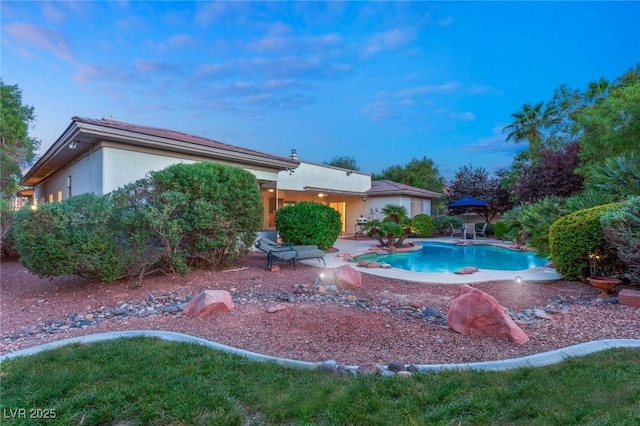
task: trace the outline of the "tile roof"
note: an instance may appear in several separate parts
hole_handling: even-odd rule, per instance
[[[173,130],[134,124],[109,118],[97,119],[93,119],[74,116],[72,122],[99,126],[118,130],[137,133],[142,135],[151,136],[213,148],[236,153],[260,157],[282,161],[295,161],[288,157],[279,156],[237,146]]]
[[[412,195],[427,198],[439,198],[443,196],[443,194],[428,190],[392,181],[388,180],[375,180],[371,182],[371,189],[367,190],[367,195],[373,196],[374,195]]]

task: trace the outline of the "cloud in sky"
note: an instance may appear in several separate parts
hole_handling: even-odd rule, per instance
[[[20,85],[26,101],[35,107],[39,120],[34,136],[43,140],[43,149],[54,141],[73,115],[117,116],[129,122],[170,128],[219,140],[226,134],[235,139],[222,141],[285,156],[294,145],[304,157],[305,149],[299,141],[322,141],[322,149],[308,149],[315,157],[305,159],[321,163],[341,154],[355,157],[363,171],[371,172],[427,154],[444,170],[451,171],[471,161],[492,169],[524,147],[505,143],[501,125],[523,104],[551,98],[553,90],[562,84],[581,90],[592,80],[617,78],[638,62],[640,31],[633,17],[640,14],[639,2],[527,2],[527,21],[513,22],[525,6],[512,2],[126,2],[30,2],[4,1],[1,26],[4,83]]]
[[[71,39],[62,32],[54,29],[44,28],[39,26],[26,23],[16,23],[7,25],[4,29],[11,38],[11,42],[27,51],[31,52],[38,51],[49,54],[66,61],[70,61],[74,59]]]

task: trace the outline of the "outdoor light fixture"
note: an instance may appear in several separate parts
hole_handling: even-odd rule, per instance
[[[74,141],[72,142],[68,145],[68,148],[72,150],[77,148],[78,146],[78,144]]]
[[[327,197],[327,194],[321,193],[320,194],[319,192],[318,197],[322,198]]]
[[[515,282],[518,283],[522,283],[524,281],[522,277],[520,276],[516,276],[515,278]]]

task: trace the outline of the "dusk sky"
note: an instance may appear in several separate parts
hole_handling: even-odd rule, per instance
[[[598,78],[615,79],[640,62],[640,2],[158,2],[119,1],[61,2],[1,1],[1,70],[4,84],[20,86],[24,103],[34,107],[37,119],[29,135],[42,140],[41,154],[52,145],[75,117],[99,118],[112,116],[125,122],[171,129],[286,157],[294,147],[301,159],[322,164],[336,156],[353,156],[363,172],[371,173],[424,156],[433,160],[448,181],[461,166],[485,167],[489,172],[510,166],[515,153],[524,146],[507,144],[502,130],[523,104],[550,100],[554,90],[564,83],[579,91]]]

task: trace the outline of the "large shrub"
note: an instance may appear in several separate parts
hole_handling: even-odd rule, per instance
[[[17,249],[25,266],[33,272],[44,277],[73,274],[109,281],[124,277],[139,277],[155,271],[184,273],[191,267],[205,267],[220,268],[231,263],[240,255],[247,252],[262,224],[262,202],[256,178],[250,173],[235,167],[210,163],[199,163],[191,165],[179,164],[158,172],[153,172],[147,177],[103,197],[88,194],[72,197],[60,203],[46,203],[33,211],[26,209],[19,212],[13,227]]]
[[[13,251],[14,241],[12,229],[12,224],[16,213],[12,208],[8,201],[0,198],[0,249],[3,256],[7,256]]]
[[[155,237],[164,247],[162,261],[172,263],[179,272],[187,266],[219,269],[232,263],[241,255],[247,253],[254,242],[256,234],[262,227],[263,211],[261,195],[255,176],[249,172],[236,167],[213,163],[198,163],[194,164],[177,164],[150,174],[149,178],[140,182],[140,188],[137,192],[141,197],[136,206],[143,216],[142,220],[150,231],[155,232]]]
[[[435,229],[435,223],[434,219],[430,216],[426,214],[418,214],[412,218],[413,229],[417,236],[423,238],[432,237],[434,233]]]
[[[131,261],[121,244],[118,224],[114,219],[113,212],[105,198],[90,194],[83,194],[58,203],[41,204],[36,210],[24,209],[18,212],[13,227],[15,247],[20,255],[20,260],[29,270],[42,277],[49,277],[74,274],[103,281],[111,281],[124,277]]]
[[[522,222],[523,208],[522,206],[517,206],[503,214],[501,220],[494,225],[494,232],[497,238],[504,240],[509,240],[515,242],[524,243],[526,237],[526,233],[523,228]]]
[[[536,250],[538,255],[545,257],[549,257],[549,230],[552,224],[558,219],[567,213],[566,204],[566,199],[555,196],[549,196],[533,204],[523,208],[521,220],[524,229],[528,236],[526,244]]]
[[[457,216],[441,215],[439,216],[435,216],[434,219],[435,226],[439,233],[446,235],[450,235],[452,233],[450,224],[453,224],[453,228],[461,228],[465,222]]]
[[[276,227],[281,238],[285,241],[293,244],[304,245],[315,245],[324,250],[331,248],[339,236],[342,227],[340,213],[329,206],[323,204],[312,202],[302,202],[285,206],[277,211],[275,218]]]
[[[626,265],[629,278],[633,282],[640,283],[640,197],[630,197],[630,199],[622,203],[620,209],[612,209],[605,212],[601,217],[601,221],[602,231],[606,241],[615,248],[619,259]]]
[[[620,273],[621,267],[615,249],[605,239],[601,229],[600,221],[602,216],[610,210],[619,208],[620,204],[614,203],[578,211],[562,217],[553,223],[549,231],[550,255],[557,271],[567,279],[584,280],[590,273],[589,269],[590,265],[589,260],[590,255],[598,255],[600,259],[598,266],[598,274],[609,274],[614,275]]]
[[[617,200],[612,195],[602,192],[585,191],[567,198],[563,198],[554,196],[547,197],[531,205],[524,207],[522,211],[522,226],[527,235],[527,245],[535,249],[541,257],[549,257],[549,231],[550,227],[556,220],[565,215],[573,212],[611,203]]]

